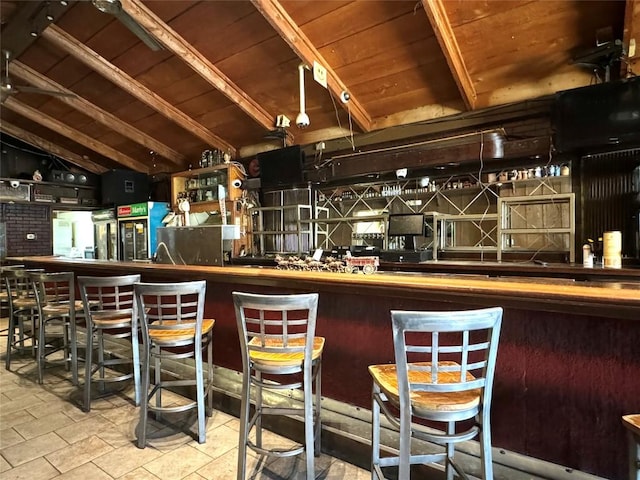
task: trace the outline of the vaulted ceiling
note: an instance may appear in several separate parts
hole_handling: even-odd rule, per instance
[[[203,150],[217,148],[242,158],[284,144],[275,131],[277,115],[291,119],[285,142],[305,145],[351,136],[374,139],[378,131],[531,99],[592,83],[616,50],[613,77],[629,74],[638,63],[633,49],[640,36],[640,0],[612,1],[439,0],[383,1],[256,0],[248,1],[119,0],[107,14],[96,7],[109,1],[0,1],[2,49],[10,53],[11,94],[4,77],[0,121],[2,133],[13,136],[96,173],[112,168],[126,168],[149,173],[178,171],[197,164]],[[312,70],[304,70],[306,110],[311,122],[304,130],[296,125],[299,106],[299,64],[324,67],[327,88],[314,81]],[[620,67],[618,50],[608,48],[621,39],[625,58]],[[59,92],[55,95],[31,92],[32,87]]]

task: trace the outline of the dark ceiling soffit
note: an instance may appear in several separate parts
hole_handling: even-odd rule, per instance
[[[406,147],[400,150],[364,152],[364,155],[335,157],[326,167],[310,173],[311,181],[324,182],[374,174],[381,174],[394,171],[398,168],[425,169],[449,164],[456,166],[478,162],[482,153],[482,161],[491,161],[524,158],[548,153],[552,140],[548,137],[536,137],[529,139],[510,141],[504,141],[500,135],[493,133],[482,140],[483,144],[477,139],[471,143],[443,146],[436,144],[424,144],[412,147]]]

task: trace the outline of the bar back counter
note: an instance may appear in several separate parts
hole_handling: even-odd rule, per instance
[[[575,282],[563,279],[527,278],[491,278],[480,275],[457,275],[398,272],[371,275],[277,270],[273,268],[181,266],[36,257],[22,257],[10,261],[53,271],[72,270],[78,275],[111,275],[127,273],[141,273],[143,281],[176,281],[204,279],[208,282],[205,316],[217,319],[214,334],[214,361],[216,365],[237,371],[242,370],[231,292],[280,293],[318,292],[320,296],[317,334],[326,338],[323,366],[323,395],[329,399],[370,410],[371,380],[366,366],[394,361],[389,310],[394,309],[439,310],[458,310],[489,306],[502,306],[505,310],[497,362],[492,413],[493,445],[499,449],[494,462],[501,462],[502,449],[524,455],[521,465],[524,469],[532,458],[545,460],[535,467],[540,472],[545,462],[567,466],[566,478],[591,478],[583,472],[611,479],[625,479],[627,470],[625,433],[621,420],[622,414],[640,412],[640,282]]]

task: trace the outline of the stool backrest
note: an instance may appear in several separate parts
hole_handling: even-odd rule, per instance
[[[500,307],[475,310],[448,312],[400,311],[396,310],[391,311],[394,344],[401,408],[410,408],[411,404],[409,400],[411,393],[420,391],[437,393],[458,392],[482,389],[481,401],[485,407],[489,409],[503,309]]]
[[[118,311],[122,312],[133,311],[134,303],[133,285],[141,280],[139,273],[134,275],[112,276],[79,276],[77,280],[83,304],[83,309],[85,312]]]
[[[9,298],[10,302],[12,298],[19,297],[36,297],[33,288],[33,281],[31,275],[33,273],[44,272],[44,269],[7,269],[2,271],[2,275]]]
[[[312,350],[313,352],[319,294],[318,293],[282,295],[266,295],[237,292],[233,292],[233,296],[244,367],[248,369],[251,353],[304,355],[304,369],[311,368]]]
[[[42,307],[47,304],[64,304],[68,303],[72,305],[75,303],[75,293],[74,272],[68,272],[47,273],[39,272],[32,272],[30,275],[33,282],[33,286],[38,305]]]
[[[134,292],[136,300],[136,310],[141,326],[143,342],[147,346],[151,335],[161,335],[166,338],[171,338],[173,333],[194,329],[194,337],[186,339],[182,336],[177,335],[173,345],[177,346],[195,343],[200,344],[202,337],[202,326],[204,314],[204,305],[206,289],[206,281],[196,281],[173,283],[139,283],[134,286]]]

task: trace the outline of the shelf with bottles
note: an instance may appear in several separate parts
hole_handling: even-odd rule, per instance
[[[202,204],[208,204],[212,207],[218,204],[219,199],[224,197],[228,201],[234,201],[239,199],[242,191],[237,187],[244,177],[243,172],[233,163],[224,164],[189,170],[172,174],[171,181],[173,203],[176,207],[181,200],[186,199],[193,205]]]

